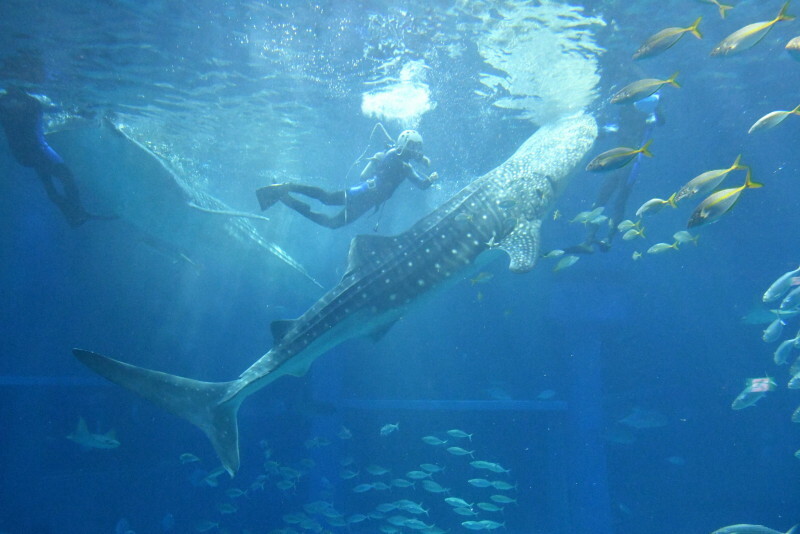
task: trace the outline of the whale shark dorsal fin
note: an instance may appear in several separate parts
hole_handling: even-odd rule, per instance
[[[273,338],[274,343],[277,344],[282,340],[295,324],[297,320],[276,320],[271,323],[270,327]]]
[[[88,436],[89,434],[88,427],[84,418],[80,417],[76,427],[76,429],[73,435],[77,437],[84,436]]]
[[[509,268],[512,272],[519,273],[529,272],[534,266],[538,257],[539,243],[539,233],[541,225],[541,220],[533,220],[529,221],[523,220],[518,222],[514,229],[504,238],[500,241],[498,247],[506,252],[510,258],[510,263]]]
[[[348,257],[347,273],[350,273],[362,266],[368,264],[386,256],[396,250],[397,246],[396,238],[377,235],[372,235],[364,234],[355,236],[351,242]]]

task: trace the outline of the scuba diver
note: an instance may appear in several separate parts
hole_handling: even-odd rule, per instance
[[[39,100],[15,86],[10,86],[0,98],[0,123],[4,129],[11,153],[16,161],[23,166],[33,168],[42,182],[49,198],[61,211],[70,226],[77,227],[92,218],[97,218],[89,213],[82,207],[77,186],[74,180],[72,173],[63,160],[47,142],[44,136],[43,123],[43,106]],[[56,186],[55,180],[60,181],[60,188]]]
[[[391,197],[402,182],[407,179],[422,190],[429,188],[438,177],[438,173],[434,172],[427,176],[415,169],[411,162],[422,162],[427,168],[431,161],[422,152],[423,141],[421,135],[413,130],[405,130],[399,136],[394,146],[383,152],[379,152],[372,156],[360,175],[361,183],[348,189],[330,192],[315,186],[293,183],[276,184],[260,188],[255,192],[262,211],[266,210],[279,201],[317,224],[333,229],[339,228],[356,220],[371,208],[377,210]],[[313,211],[308,204],[292,196],[292,194],[304,195],[330,206],[344,206],[337,214],[329,215]]]
[[[621,173],[611,173],[606,178],[591,209],[597,208],[602,206],[606,208],[608,217],[608,233],[604,238],[596,239],[602,225],[595,224],[591,225],[583,243],[564,249],[567,254],[581,253],[588,254],[594,252],[595,244],[603,252],[610,250],[612,240],[618,231],[617,225],[625,218],[625,210],[629,196],[638,178],[639,166],[644,154],[639,153],[633,162],[632,167],[627,177]],[[658,92],[634,103],[634,107],[638,112],[646,114],[645,125],[642,140],[642,146],[649,140],[655,127],[664,125],[664,119],[659,109],[660,98]],[[616,194],[612,205],[610,199]]]

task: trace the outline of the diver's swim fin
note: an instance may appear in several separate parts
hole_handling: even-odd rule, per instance
[[[256,194],[261,210],[263,211],[268,209],[281,199],[281,198],[286,192],[286,184],[274,184],[269,186],[263,187],[256,190]]]

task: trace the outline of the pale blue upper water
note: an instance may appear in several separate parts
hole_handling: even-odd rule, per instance
[[[512,533],[707,533],[729,524],[754,523],[785,531],[800,520],[800,425],[791,422],[800,392],[788,389],[788,367],[773,364],[774,345],[761,341],[763,326],[743,323],[774,279],[799,265],[800,117],[791,116],[773,130],[745,133],[760,116],[800,105],[800,65],[783,48],[800,30],[798,22],[780,22],[755,48],[731,58],[708,57],[714,45],[737,28],[776,16],[782,1],[740,1],[723,21],[713,5],[691,0],[586,2],[585,15],[602,17],[608,25],[592,27],[600,54],[598,97],[589,107],[601,125],[620,124],[619,134],[602,133],[589,156],[617,146],[639,146],[643,119],[606,102],[612,93],[633,80],[679,73],[681,87],[661,90],[664,124],[653,129],[652,159],[642,160],[627,215],[651,197],[665,197],[702,171],[728,167],[740,152],[763,188],[745,191],[735,208],[715,224],[700,228],[698,244],[633,261],[630,256],[684,228],[698,197],[645,219],[646,240],[615,240],[611,251],[584,256],[571,268],[554,274],[555,260],[543,260],[531,274],[511,274],[503,260],[489,265],[491,279],[474,285],[465,280],[416,308],[380,341],[351,340],[318,359],[305,378],[284,378],[248,400],[240,411],[242,471],[212,488],[202,480],[218,466],[210,445],[197,429],[92,374],[70,356],[73,346],[94,350],[135,364],[205,380],[230,380],[271,347],[270,321],[302,314],[324,290],[261,248],[255,251],[217,237],[205,247],[176,238],[174,247],[154,247],[130,221],[94,221],[70,230],[31,170],[17,165],[0,137],[0,330],[4,347],[0,367],[0,533],[194,533],[208,520],[221,532],[377,532],[390,523],[377,517],[339,527],[308,503],[326,501],[346,518],[404,498],[422,504],[428,515],[394,511],[453,532],[466,532],[464,520],[495,520]],[[362,94],[396,74],[390,61],[424,61],[432,108],[417,124],[441,187],[424,193],[404,185],[379,213],[337,231],[319,228],[279,205],[251,227],[299,262],[327,290],[343,273],[349,240],[358,233],[397,233],[509,156],[536,128],[480,94],[479,73],[498,72],[484,63],[465,24],[475,21],[445,2],[211,2],[87,2],[6,0],[0,7],[0,88],[14,82],[53,101],[47,117],[66,147],[73,128],[93,128],[107,116],[164,159],[190,188],[216,197],[234,210],[257,212],[254,188],[288,178],[339,189],[354,184],[361,165],[345,175],[367,145],[375,119],[362,113]],[[356,485],[400,478],[423,462],[442,466],[434,480],[471,504],[500,493],[515,499],[502,510],[465,518],[421,486],[354,493]],[[543,250],[580,243],[585,228],[568,221],[593,202],[603,178],[580,170],[556,206],[562,216],[543,225]],[[137,170],[102,143],[63,153],[78,179],[109,183],[125,199]],[[700,15],[703,41],[689,35],[660,57],[634,63],[629,57],[648,36],[667,26],[687,26]],[[86,450],[66,439],[82,416],[97,434],[114,429],[121,444],[116,450]],[[752,408],[734,412],[729,406],[749,378],[773,376],[779,387]],[[504,475],[478,470],[443,449],[456,445],[512,471]],[[479,489],[466,481],[476,478],[509,481],[514,490]],[[637,410],[649,413],[649,428],[632,428],[619,421]],[[292,488],[281,490],[276,484],[293,478],[283,466],[303,473]],[[782,339],[797,335],[798,319],[788,319]],[[442,448],[423,443],[424,435],[449,440]],[[451,428],[474,434],[471,441],[447,436]],[[88,207],[99,200],[88,186],[81,189]],[[305,525],[286,522],[286,514],[305,514]],[[181,464],[182,453],[193,453],[201,462]],[[388,475],[370,475],[369,465],[386,467]],[[380,436],[387,423],[400,423],[397,432]],[[225,494],[231,487],[249,491],[237,499]],[[730,176],[727,188],[742,184],[740,173]],[[393,136],[405,125],[384,121]],[[220,513],[225,503],[234,503],[236,513]],[[360,474],[343,480],[345,468]]]

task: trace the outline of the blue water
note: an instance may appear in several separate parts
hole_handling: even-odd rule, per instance
[[[218,464],[209,443],[197,429],[92,374],[70,356],[76,346],[143,366],[206,380],[232,379],[271,347],[270,321],[302,314],[325,291],[263,250],[246,250],[231,239],[191,247],[191,263],[146,244],[139,230],[125,221],[94,221],[70,230],[31,170],[17,165],[0,138],[0,320],[4,356],[0,361],[0,533],[196,532],[204,520],[219,524],[210,532],[302,532],[283,517],[306,512],[309,530],[348,531],[302,506],[322,499],[346,516],[371,513],[378,504],[409,498],[430,511],[417,518],[451,532],[468,532],[441,496],[417,487],[353,493],[356,484],[397,478],[427,462],[446,468],[433,479],[470,503],[501,493],[516,499],[501,512],[480,512],[478,519],[496,520],[512,533],[705,533],[736,523],[763,524],[784,532],[800,520],[800,426],[789,421],[800,394],[787,388],[787,367],[776,367],[760,326],[742,323],[771,282],[800,263],[798,222],[800,117],[791,117],[772,130],[746,135],[751,124],[770,111],[797,107],[800,65],[782,49],[799,24],[782,22],[751,50],[730,59],[707,56],[713,45],[740,26],[774,17],[782,1],[741,1],[722,21],[713,5],[690,1],[634,2],[586,2],[586,13],[607,20],[595,37],[602,48],[599,97],[590,108],[601,124],[620,122],[618,134],[601,134],[590,155],[621,145],[638,146],[641,132],[607,98],[627,82],[680,72],[681,89],[662,90],[664,124],[653,131],[653,159],[643,159],[627,215],[649,198],[664,197],[701,172],[730,165],[739,152],[764,188],[744,192],[737,207],[715,224],[700,228],[698,244],[633,261],[630,256],[684,228],[696,199],[645,219],[646,241],[615,240],[611,251],[587,256],[560,273],[548,259],[527,275],[511,274],[502,260],[486,268],[494,277],[482,284],[459,283],[404,317],[381,341],[351,340],[318,359],[306,377],[281,379],[246,402],[239,414],[242,468],[234,479],[220,475],[217,488],[201,482]],[[279,205],[253,227],[296,259],[327,290],[343,275],[349,240],[358,233],[398,233],[475,178],[503,162],[535,128],[474,94],[485,67],[466,34],[464,54],[454,58],[444,52],[459,34],[445,3],[325,2],[71,2],[10,0],[0,7],[0,87],[13,82],[50,99],[52,127],[69,142],[71,128],[92,128],[103,115],[127,126],[191,185],[242,211],[257,211],[253,189],[287,177],[337,188],[354,183],[346,171],[364,149],[375,120],[361,113],[361,96],[386,58],[425,59],[434,107],[418,124],[441,187],[424,193],[404,185],[380,213],[335,231],[319,228]],[[544,251],[580,242],[584,228],[567,221],[592,204],[602,179],[579,170],[556,206],[563,216],[543,224]],[[702,42],[689,35],[660,57],[634,63],[629,56],[645,38],[663,27],[686,25],[702,14]],[[101,144],[77,150],[67,163],[113,182],[130,169]],[[121,445],[115,450],[85,449],[66,439],[82,416],[97,434],[114,429]],[[734,412],[729,405],[750,378],[770,375],[780,386],[754,407]],[[431,434],[511,470],[507,475],[489,473],[420,439]],[[635,429],[618,422],[636,409],[655,412],[656,427]],[[480,477],[511,482],[517,489],[489,493],[466,482]],[[280,466],[304,472],[292,488],[280,490]],[[375,518],[349,525],[349,532],[376,532],[387,521]],[[446,436],[450,428],[474,433],[471,441]],[[371,463],[390,469],[389,475],[368,475]],[[201,462],[180,464],[181,453],[197,454]],[[217,506],[233,502],[239,511],[222,515]],[[379,435],[386,423],[400,423],[396,433]],[[788,321],[784,337],[796,335],[797,319]],[[246,497],[226,496],[231,487],[249,491]],[[91,207],[96,195],[88,188],[81,193]],[[360,472],[355,479],[342,479],[344,468]],[[392,135],[403,128],[387,121]]]

